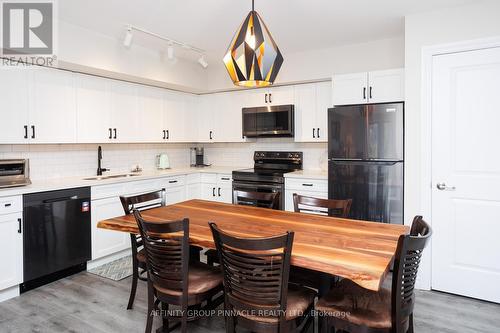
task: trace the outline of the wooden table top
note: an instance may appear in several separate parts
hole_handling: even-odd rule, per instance
[[[409,227],[405,226],[328,217],[308,214],[287,212],[246,206],[242,206],[199,200],[192,200],[172,205],[153,209],[141,212],[146,220],[159,222],[186,218],[190,218],[190,243],[204,247],[215,248],[208,222],[215,222],[222,230],[235,235],[246,237],[266,237],[290,231],[295,232],[291,261],[293,265],[348,278],[366,289],[378,291],[386,276],[395,253],[399,236],[409,232]],[[99,228],[132,233],[139,233],[133,214],[101,221],[97,224]]]

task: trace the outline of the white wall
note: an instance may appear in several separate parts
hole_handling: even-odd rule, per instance
[[[123,46],[122,40],[95,32],[70,23],[60,19],[58,29],[58,59],[64,69],[81,70],[95,74],[142,83],[157,85],[170,88],[195,92],[205,91],[207,86],[207,72],[194,61],[178,59],[177,63],[172,64],[158,51],[145,48],[133,43],[129,50]]]
[[[422,181],[421,176],[421,148],[422,84],[422,47],[496,36],[500,36],[500,1],[489,1],[482,4],[452,8],[428,13],[417,14],[406,17],[405,22],[406,104],[406,174],[405,221],[410,222],[412,217],[422,213],[421,190]],[[426,260],[421,276],[421,287],[430,287],[430,260]]]
[[[284,83],[288,83],[331,78],[332,74],[337,74],[404,67],[404,38],[399,38],[387,39],[358,44],[316,50],[312,50],[296,53],[284,54],[284,62],[276,81],[277,84]],[[208,72],[208,89],[212,91],[216,90],[235,89],[229,77],[222,61],[222,54],[219,58],[212,58]],[[304,49],[307,49],[307,40],[304,43]]]

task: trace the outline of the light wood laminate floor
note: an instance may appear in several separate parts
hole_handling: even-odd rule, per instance
[[[84,272],[28,292],[18,297],[0,304],[0,332],[90,332],[94,333],[111,332],[144,332],[146,307],[146,284],[140,280],[134,310],[126,310],[130,285],[130,278],[117,282]],[[415,332],[475,332],[484,332],[493,333],[500,332],[500,305],[470,299],[437,292],[418,291],[415,313]],[[225,332],[223,318],[213,317],[190,323],[188,331],[194,333],[217,332]],[[154,329],[160,325],[160,320],[156,319]]]

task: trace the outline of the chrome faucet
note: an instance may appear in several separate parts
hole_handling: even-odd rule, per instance
[[[98,163],[97,172],[97,176],[102,176],[103,171],[104,172],[109,171],[109,169],[103,168],[101,166],[102,154],[102,150],[101,146],[98,146]]]

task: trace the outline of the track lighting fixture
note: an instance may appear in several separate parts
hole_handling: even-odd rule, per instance
[[[133,35],[131,27],[128,27],[126,33],[123,43],[123,44],[126,48],[130,48],[133,39]]]
[[[205,70],[208,66],[208,62],[206,60],[204,55],[203,55],[198,59],[198,62]]]

